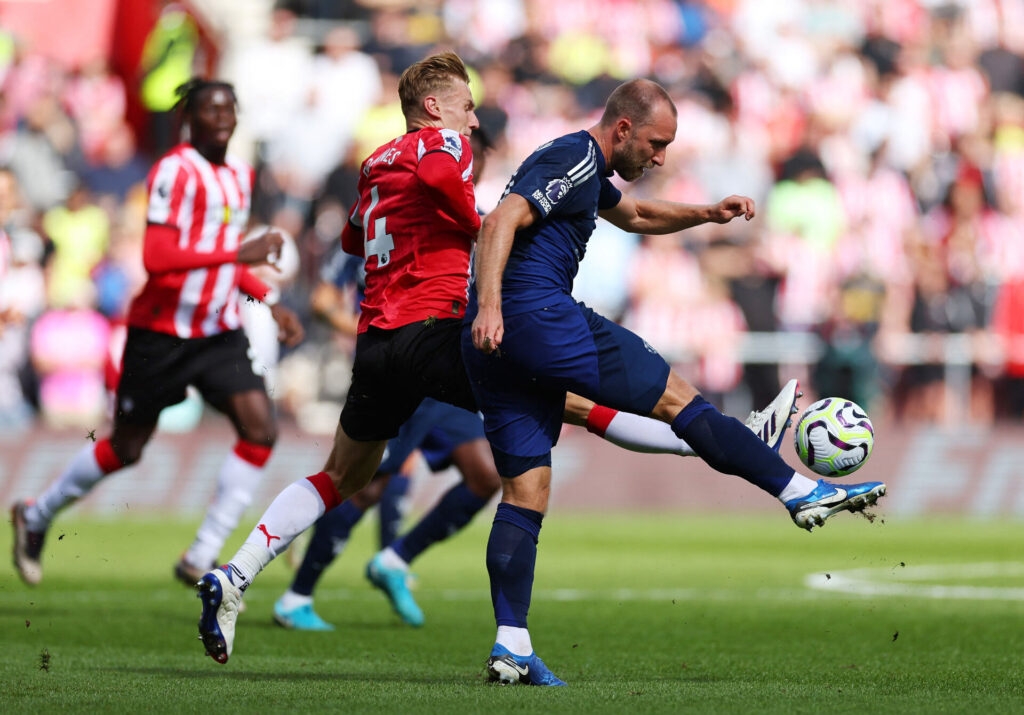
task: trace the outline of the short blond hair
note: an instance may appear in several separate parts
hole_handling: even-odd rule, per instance
[[[408,67],[400,77],[398,89],[403,114],[407,117],[423,111],[422,104],[423,99],[433,93],[449,88],[455,79],[469,83],[469,75],[462,60],[455,52],[447,51],[426,58]]]

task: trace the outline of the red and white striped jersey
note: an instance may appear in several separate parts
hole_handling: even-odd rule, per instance
[[[128,325],[188,338],[203,337],[238,328],[241,324],[238,307],[239,284],[244,268],[236,263],[237,251],[250,216],[254,171],[245,163],[229,154],[224,165],[213,165],[189,144],[181,144],[163,156],[152,169],[147,180],[148,196],[146,247],[143,252],[150,255],[159,250],[160,263],[173,267],[156,271],[148,264],[149,277],[146,284],[132,302],[127,319]],[[166,237],[168,227],[177,238],[156,243],[160,236]]]

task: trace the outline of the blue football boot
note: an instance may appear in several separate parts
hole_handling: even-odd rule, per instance
[[[534,652],[527,656],[514,655],[503,646],[496,643],[493,648],[487,662],[487,668],[490,681],[505,684],[521,684],[539,686],[566,686],[566,683],[553,674],[539,657]]]
[[[405,623],[417,627],[422,626],[424,622],[424,614],[413,597],[407,583],[408,573],[402,569],[385,567],[382,562],[381,554],[377,553],[366,566],[366,577],[373,585],[385,593],[389,600],[394,610]]]
[[[286,629],[306,631],[334,631],[335,627],[321,618],[314,610],[312,604],[308,603],[290,610],[284,609],[280,599],[274,604],[273,617],[275,622]]]
[[[794,522],[800,527],[810,531],[815,526],[822,526],[827,518],[841,511],[859,512],[876,503],[878,499],[886,493],[886,485],[881,482],[868,482],[843,486],[820,479],[817,483],[817,487],[808,495],[790,500],[784,504],[789,511]]]

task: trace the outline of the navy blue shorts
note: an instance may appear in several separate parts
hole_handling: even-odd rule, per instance
[[[501,477],[514,477],[532,467],[550,464],[550,450],[556,442],[561,428],[566,392],[572,392],[612,409],[646,415],[651,412],[664,392],[670,370],[666,361],[639,336],[598,314],[585,305],[567,298],[564,302],[535,311],[504,317],[504,335],[499,354],[485,355],[473,347],[470,324],[463,327],[462,352],[473,391],[484,416],[484,425]]]
[[[479,414],[426,397],[410,418],[400,428],[398,436],[388,442],[384,457],[377,471],[390,474],[398,472],[405,461],[416,448],[421,449],[432,471],[441,471],[450,465],[451,453],[460,445],[485,437],[483,423]]]

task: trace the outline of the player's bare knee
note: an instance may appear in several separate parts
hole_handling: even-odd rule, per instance
[[[503,477],[501,481],[502,489],[502,501],[520,507],[545,513],[550,495],[551,471],[550,467],[539,467],[530,470],[516,477],[510,478]]]
[[[662,421],[671,423],[679,413],[684,408],[700,393],[696,388],[673,371],[670,371],[665,390],[652,412],[651,416]]]

